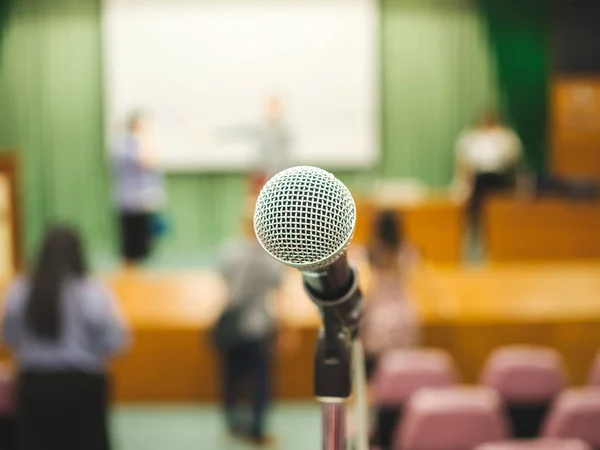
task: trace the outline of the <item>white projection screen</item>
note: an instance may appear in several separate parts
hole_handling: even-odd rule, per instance
[[[336,169],[369,167],[377,162],[379,153],[379,22],[377,0],[105,0],[103,5],[106,101],[106,130],[110,143],[132,109],[143,109],[151,114],[157,138],[161,164],[165,170],[221,171],[245,170],[257,163],[258,145],[250,139],[222,139],[231,129],[259,126],[264,122],[267,99],[275,95],[282,99],[293,164],[310,164]]]

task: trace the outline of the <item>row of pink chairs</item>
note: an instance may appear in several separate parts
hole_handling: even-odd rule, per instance
[[[373,402],[378,408],[378,425],[373,441],[385,448],[401,448],[405,450],[470,449],[481,443],[497,441],[511,437],[522,439],[543,436],[550,438],[578,438],[592,446],[600,448],[600,423],[600,388],[566,389],[566,379],[563,360],[557,352],[549,348],[528,346],[510,346],[495,351],[488,360],[481,375],[479,387],[456,387],[459,380],[456,368],[450,356],[441,350],[396,350],[384,355],[374,375],[371,389]],[[546,445],[549,441],[528,441],[527,445]]]
[[[425,388],[420,390],[411,397],[407,404],[403,422],[396,430],[393,442],[393,449],[412,450],[427,450],[472,449],[482,444],[502,441],[510,438],[509,427],[504,414],[501,397],[493,389],[481,386],[473,387]],[[593,387],[579,389],[568,389],[561,393],[552,407],[541,433],[543,437],[553,439],[575,439],[593,448],[600,448],[600,389]]]

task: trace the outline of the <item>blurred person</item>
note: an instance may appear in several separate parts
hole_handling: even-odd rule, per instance
[[[290,163],[290,154],[291,140],[289,128],[286,121],[283,98],[277,95],[270,95],[267,100],[265,106],[265,115],[262,123],[254,125],[234,127],[225,135],[227,139],[242,139],[249,140],[258,147],[258,161],[257,166],[251,176],[251,183],[253,192],[258,193],[266,181],[276,173],[289,167]]]
[[[376,217],[374,238],[368,248],[368,257],[370,264],[370,286],[367,292],[363,319],[361,325],[361,335],[365,351],[367,380],[371,381],[381,357],[387,351],[395,349],[410,348],[418,345],[420,334],[420,322],[417,311],[408,294],[407,285],[408,278],[418,261],[418,252],[405,238],[401,216],[396,211],[383,211]],[[375,416],[374,430],[372,444],[387,449],[391,444],[397,418],[397,411],[380,410]]]
[[[259,134],[260,156],[260,170],[264,171],[265,176],[269,177],[288,167],[290,163],[290,133],[285,118],[285,112],[283,100],[280,96],[272,96],[267,100],[265,121]]]
[[[413,347],[418,344],[420,330],[419,319],[415,308],[408,295],[406,284],[408,276],[417,263],[419,257],[416,249],[405,239],[402,221],[398,213],[394,211],[381,211],[375,220],[375,235],[367,250],[370,269],[370,278],[361,330],[367,368],[367,378],[371,379],[379,358],[386,350]]]
[[[107,372],[108,360],[123,348],[128,340],[128,332],[111,295],[103,285],[88,276],[86,258],[77,233],[70,227],[51,228],[47,233],[39,256],[31,273],[16,281],[7,292],[2,330],[4,342],[13,352],[19,369],[17,393],[17,439],[21,450],[106,450],[110,448],[108,421],[109,382]]]
[[[116,204],[119,212],[119,222],[121,249],[121,254],[128,268],[146,259],[151,252],[154,234],[159,210],[164,206],[166,195],[164,177],[158,168],[156,143],[152,133],[149,116],[142,112],[135,112],[129,118],[126,132],[117,142],[112,151],[112,161],[114,176]]]
[[[272,438],[268,436],[266,428],[266,415],[271,401],[273,354],[273,343],[277,333],[276,310],[271,302],[281,284],[284,271],[283,265],[267,254],[259,244],[254,233],[251,208],[249,203],[244,222],[244,234],[242,238],[228,244],[222,252],[219,271],[227,287],[227,301],[224,309],[213,330],[213,342],[220,354],[221,365],[222,399],[229,433],[259,446],[271,443]],[[240,391],[248,380],[252,389],[252,418],[250,424],[245,424],[240,414],[241,398]]]
[[[504,190],[512,186],[516,170],[522,159],[522,146],[517,134],[503,123],[494,111],[488,111],[480,117],[477,124],[472,128],[462,133],[458,140],[456,147],[456,157],[455,184],[470,197],[470,211],[472,224],[476,225],[485,197],[491,193]]]

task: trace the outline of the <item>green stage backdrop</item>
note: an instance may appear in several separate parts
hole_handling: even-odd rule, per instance
[[[536,168],[541,166],[545,149],[545,113],[547,16],[520,6],[527,19],[512,11],[522,0],[489,0],[480,9],[475,1],[464,0],[383,0],[381,6],[381,165],[372,171],[339,174],[353,189],[362,189],[376,176],[417,178],[431,185],[444,185],[451,179],[453,146],[457,135],[484,108],[497,105],[505,108],[526,142],[529,160]],[[25,224],[24,245],[28,256],[35,248],[46,225],[54,221],[69,221],[80,227],[96,260],[114,261],[116,253],[115,222],[110,200],[110,186],[103,132],[103,96],[101,14],[101,0],[15,0],[9,9],[5,0],[0,15],[0,149],[18,149],[23,173],[21,190]],[[246,187],[245,174],[198,173],[168,176],[169,207],[173,231],[161,242],[157,257],[161,261],[196,260],[237,231]]]

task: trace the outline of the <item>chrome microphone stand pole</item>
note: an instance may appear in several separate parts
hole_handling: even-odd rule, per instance
[[[356,424],[355,446],[356,450],[369,450],[369,408],[367,394],[367,383],[365,359],[364,349],[360,338],[353,339],[352,348],[353,384],[354,397],[355,397],[354,409]]]
[[[368,450],[368,405],[366,393],[366,380],[362,344],[358,338],[351,341],[351,352],[344,349],[342,353],[337,353],[342,359],[331,359],[328,364],[320,352],[323,341],[320,335],[318,343],[317,359],[315,363],[316,372],[315,385],[318,400],[322,406],[322,414],[323,450],[346,450],[348,445],[347,440],[347,399],[353,389],[356,400],[355,407],[356,433],[355,442],[356,450]],[[349,373],[352,366],[352,381],[346,378],[343,372]],[[328,383],[341,383],[336,387]],[[348,390],[348,383],[354,386]],[[334,396],[323,396],[328,393]],[[349,362],[346,357],[350,358]]]

